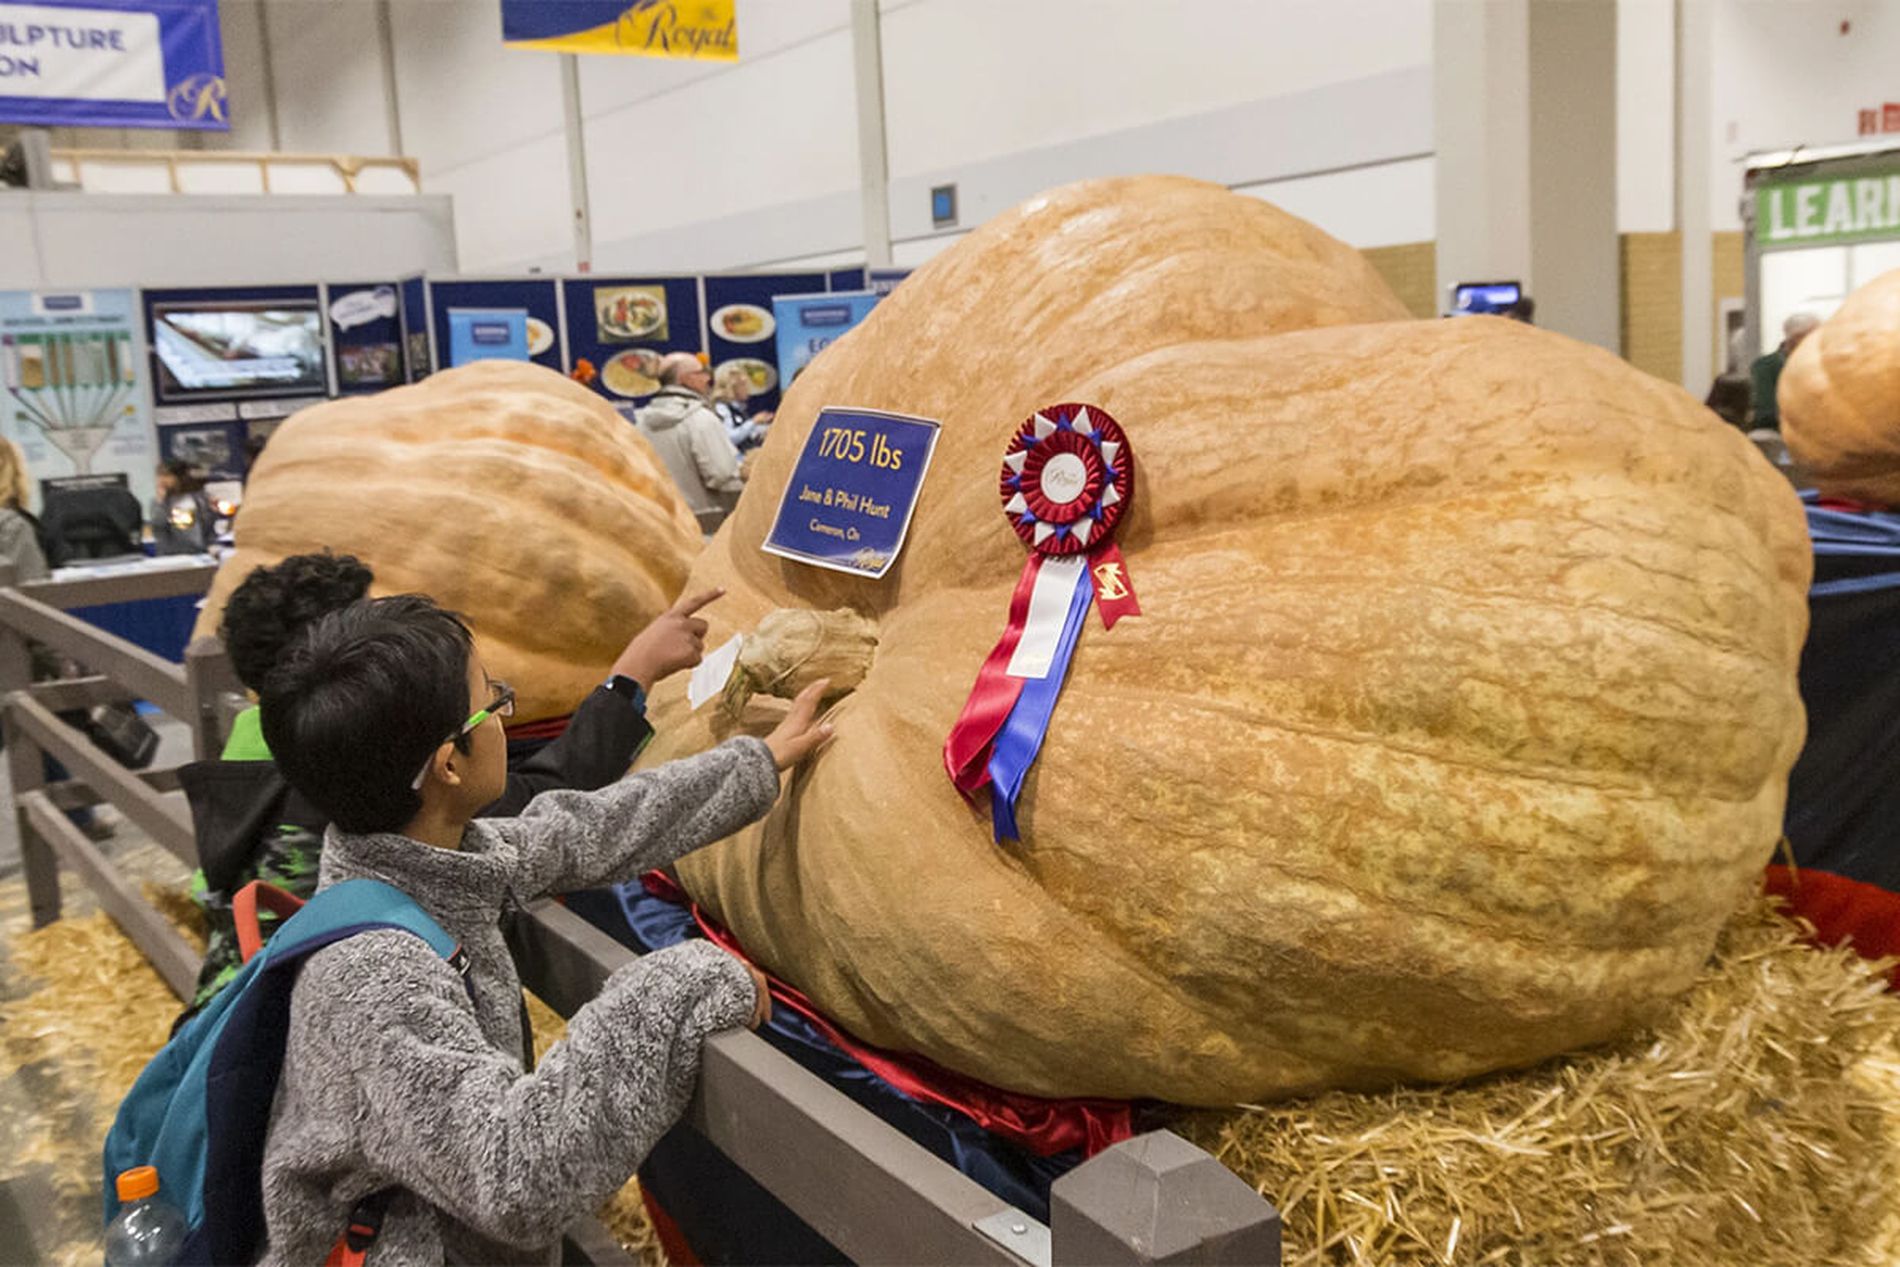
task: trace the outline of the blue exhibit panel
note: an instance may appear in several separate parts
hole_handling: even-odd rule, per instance
[[[832,291],[857,291],[865,288],[866,271],[863,267],[832,270],[829,275],[829,283],[826,288]]]
[[[343,396],[372,393],[405,383],[400,290],[394,282],[336,282],[328,285],[330,348],[337,394]]]
[[[177,596],[73,608],[69,614],[174,663],[182,663],[198,616],[201,599],[193,595]]]
[[[560,284],[553,279],[522,279],[518,280],[465,280],[432,282],[428,290],[436,348],[447,349],[450,345],[449,310],[457,309],[518,310],[526,315],[529,334],[529,360],[564,373],[560,345]]]
[[[754,380],[750,407],[757,410],[775,410],[784,386],[778,361],[773,300],[776,296],[808,294],[825,291],[829,277],[822,272],[740,275],[708,275],[704,281],[707,311],[708,349],[713,369],[737,360]]]
[[[399,285],[400,316],[404,337],[404,364],[406,381],[415,383],[433,371],[427,302],[427,287],[423,276],[404,279]]]
[[[567,321],[570,370],[585,359],[596,372],[589,386],[623,409],[649,397],[656,388],[654,376],[660,358],[671,351],[702,352],[699,278],[692,276],[652,277],[587,277],[566,279],[562,284]]]

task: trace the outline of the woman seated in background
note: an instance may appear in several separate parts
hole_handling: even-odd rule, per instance
[[[159,464],[157,471],[157,495],[151,507],[150,520],[157,555],[206,553],[215,539],[215,513],[204,490],[204,480],[195,467],[180,459],[169,459]]]
[[[711,399],[714,410],[718,414],[735,449],[743,453],[761,443],[774,415],[771,411],[759,411],[747,415],[746,406],[752,394],[752,380],[742,365],[730,362],[720,366],[714,377]]]

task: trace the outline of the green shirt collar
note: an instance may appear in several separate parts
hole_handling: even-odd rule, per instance
[[[261,729],[261,712],[254,705],[241,713],[233,721],[232,728],[222,753],[222,759],[226,761],[268,761],[274,759]]]

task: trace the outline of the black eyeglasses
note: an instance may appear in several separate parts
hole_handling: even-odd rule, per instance
[[[443,742],[454,743],[475,730],[493,716],[505,718],[512,717],[515,709],[515,690],[501,680],[491,680],[488,685],[496,693],[489,705],[471,715],[456,732]],[[412,783],[412,790],[420,790],[433,761],[434,749]]]

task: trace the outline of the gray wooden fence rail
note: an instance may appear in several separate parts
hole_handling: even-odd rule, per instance
[[[855,1262],[993,1264],[999,1267],[1183,1263],[1279,1264],[1280,1220],[1270,1205],[1207,1154],[1163,1130],[1109,1148],[1056,1182],[1052,1196],[1052,1228],[1010,1206],[748,1031],[709,1040],[690,1125]],[[109,699],[144,698],[188,724],[200,759],[219,751],[236,682],[216,641],[194,643],[180,667],[67,614],[63,608],[205,592],[214,570],[208,567],[103,579],[11,585],[10,569],[0,568],[0,707],[26,881],[36,926],[59,917],[58,867],[74,870],[177,994],[185,997],[195,981],[199,955],[62,811],[84,804],[110,803],[181,861],[196,865],[191,821],[173,770],[128,772],[56,714]],[[513,937],[524,983],[563,1016],[571,1016],[633,952],[551,900],[533,906]],[[626,1264],[632,1262],[597,1222],[586,1219],[569,1232],[568,1262]],[[32,682],[28,640],[40,642],[86,666],[93,676],[47,684]],[[46,784],[42,754],[52,754],[73,774],[64,784]]]

